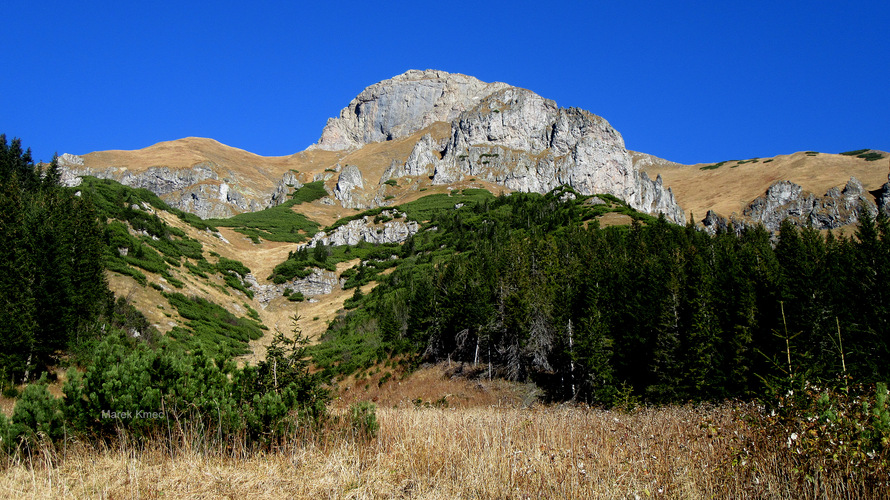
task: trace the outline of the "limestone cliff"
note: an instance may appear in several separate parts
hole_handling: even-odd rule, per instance
[[[529,90],[509,87],[487,96],[474,108],[461,114],[452,124],[452,135],[441,160],[435,161],[433,151],[415,149],[405,167],[406,171],[417,172],[434,165],[433,184],[448,184],[471,178],[497,183],[515,191],[544,193],[566,183],[582,194],[608,193],[624,199],[636,209],[650,213],[664,213],[669,219],[681,224],[685,224],[685,215],[669,189],[665,189],[659,177],[653,181],[634,166],[620,134],[603,118],[577,108],[559,108],[554,101],[543,98]]]
[[[405,176],[432,176],[432,184],[447,185],[470,179],[492,182],[516,191],[544,193],[566,183],[583,194],[608,193],[624,198],[635,208],[648,213],[664,213],[670,220],[685,224],[685,214],[659,177],[653,180],[636,168],[620,134],[602,118],[577,108],[559,108],[554,101],[545,99],[531,91],[499,83],[488,84],[464,75],[428,70],[411,71],[368,87],[334,118],[330,120],[315,148],[337,150],[359,148],[368,143],[392,140],[408,136],[438,121],[450,120],[451,132],[449,139],[438,141],[428,134],[421,136],[404,163],[389,165],[381,179],[363,179],[355,172],[341,172],[334,195],[346,209],[380,206],[379,192],[362,192],[362,186]]]
[[[141,150],[97,152],[82,156],[64,154],[58,159],[63,183],[70,186],[79,184],[81,175],[115,180],[127,186],[149,189],[173,207],[196,214],[203,218],[228,217],[238,213],[261,210],[285,201],[287,192],[302,185],[292,171],[288,170],[290,157],[263,157],[204,138],[187,138],[175,141],[162,142]]]
[[[403,220],[404,214],[391,210],[385,210],[379,215],[387,221],[378,223],[368,216],[353,220],[335,229],[328,234],[323,231],[317,232],[307,246],[314,247],[319,243],[330,246],[349,245],[355,245],[362,241],[375,244],[394,243],[402,243],[412,235],[418,232],[420,227],[417,222]]]
[[[496,90],[507,87],[505,83],[485,83],[473,77],[433,70],[410,70],[403,74],[367,87],[342,110],[339,117],[329,119],[315,148],[329,150],[355,149],[367,144],[405,137],[438,121],[449,122],[456,118],[462,111],[472,108],[478,101]]]
[[[864,211],[875,217],[879,207],[866,196],[866,192],[858,179],[852,176],[842,190],[837,187],[831,188],[822,197],[806,191],[799,185],[789,181],[778,181],[772,184],[764,194],[751,202],[743,211],[741,215],[732,214],[729,221],[710,210],[701,222],[705,229],[712,233],[732,227],[739,229],[750,226],[761,225],[771,232],[778,231],[783,220],[788,219],[798,226],[810,226],[817,229],[833,229],[857,223]]]

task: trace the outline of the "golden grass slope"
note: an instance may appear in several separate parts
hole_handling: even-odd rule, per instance
[[[730,161],[715,169],[701,170],[713,164],[684,165],[655,163],[642,169],[652,178],[661,175],[665,185],[673,190],[679,204],[684,208],[688,220],[700,221],[709,209],[727,217],[734,212],[740,214],[749,203],[763,194],[772,183],[781,180],[788,180],[802,186],[804,190],[823,195],[832,187],[843,188],[852,175],[860,180],[867,191],[876,190],[888,181],[890,154],[885,154],[885,158],[877,161],[869,161],[851,156],[822,153],[814,155],[802,151],[793,154],[759,159],[755,162],[741,164],[737,161]]]

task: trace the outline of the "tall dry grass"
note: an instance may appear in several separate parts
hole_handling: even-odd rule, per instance
[[[8,498],[558,498],[856,498],[880,495],[839,478],[822,477],[820,485],[794,476],[783,443],[758,436],[743,420],[754,408],[726,405],[718,407],[674,407],[641,410],[631,414],[564,406],[525,408],[380,408],[376,414],[381,428],[376,439],[364,440],[349,433],[347,425],[334,426],[321,436],[301,435],[275,450],[253,454],[237,447],[203,446],[199,435],[172,435],[141,445],[122,439],[111,445],[73,442],[59,450],[5,458],[0,467],[0,496]]]

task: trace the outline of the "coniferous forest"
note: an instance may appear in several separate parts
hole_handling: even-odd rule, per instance
[[[100,314],[104,312],[111,297],[106,285],[102,255],[105,249],[104,232],[92,203],[58,186],[59,173],[55,158],[45,169],[34,166],[29,150],[22,150],[21,140],[15,139],[8,143],[5,135],[0,135],[0,260],[0,296],[3,302],[0,312],[0,379],[6,381],[27,379],[56,361],[59,354],[92,330]]]
[[[371,345],[368,332],[378,332],[377,348],[389,354],[410,351],[424,360],[489,364],[493,375],[515,380],[534,380],[555,400],[577,400],[609,406],[630,393],[647,402],[662,403],[761,397],[767,391],[802,382],[841,383],[845,376],[862,384],[887,380],[890,307],[885,284],[890,282],[890,227],[886,218],[864,218],[854,237],[847,238],[785,224],[775,237],[760,228],[710,235],[691,226],[681,227],[659,219],[605,228],[584,219],[589,211],[583,198],[555,192],[544,196],[515,193],[435,216],[428,226],[436,229],[419,233],[401,248],[400,265],[351,312],[329,330],[328,347],[318,346],[320,358],[339,341],[347,352],[350,345]]]

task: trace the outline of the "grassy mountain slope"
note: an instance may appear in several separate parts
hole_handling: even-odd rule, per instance
[[[727,217],[734,212],[739,214],[753,200],[764,193],[774,181],[788,180],[800,185],[806,190],[822,195],[833,186],[843,188],[852,175],[860,180],[867,191],[878,189],[888,181],[890,154],[883,153],[884,158],[876,161],[871,161],[851,155],[805,152],[798,152],[793,154],[776,156],[772,158],[742,159],[731,161],[690,165],[668,164],[654,164],[643,168],[651,177],[661,175],[666,186],[671,188],[687,215],[693,214],[697,220],[701,220],[709,209]]]

